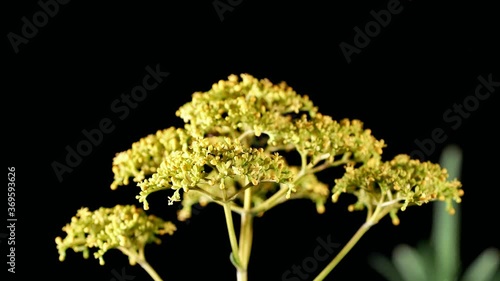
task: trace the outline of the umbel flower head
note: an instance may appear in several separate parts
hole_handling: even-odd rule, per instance
[[[101,265],[105,264],[103,256],[109,249],[116,249],[120,250],[129,257],[130,264],[133,265],[137,262],[137,258],[143,258],[145,245],[151,243],[161,244],[159,236],[166,234],[172,235],[176,229],[174,224],[155,216],[146,214],[144,210],[133,205],[118,205],[112,208],[106,208],[102,207],[92,212],[87,208],[81,208],[74,217],[72,217],[71,222],[62,228],[66,233],[66,238],[56,237],[56,243],[60,261],[64,261],[68,249],[83,253],[84,258],[89,258],[90,248],[98,248],[94,253],[94,257],[98,259]]]
[[[232,75],[216,83],[207,92],[194,92],[191,101],[181,106],[176,113],[185,123],[184,128],[168,128],[147,136],[134,143],[130,149],[117,154],[113,161],[114,180],[110,188],[129,184],[129,178],[142,189],[137,197],[148,210],[147,196],[154,192],[162,190],[173,190],[168,203],[183,201],[183,208],[179,215],[183,219],[189,218],[192,204],[212,202],[241,201],[244,189],[252,188],[252,202],[254,206],[263,202],[274,193],[286,190],[286,195],[274,201],[280,203],[288,199],[307,198],[315,202],[319,213],[323,212],[329,193],[327,185],[319,181],[314,173],[330,167],[352,162],[365,162],[373,157],[379,157],[385,144],[383,140],[378,140],[372,136],[370,130],[363,128],[363,123],[358,120],[347,120],[335,121],[331,117],[319,113],[318,109],[306,95],[299,95],[284,82],[275,85],[266,79],[257,79],[248,74]],[[294,151],[300,159],[299,163],[291,163],[282,155]],[[181,190],[185,193],[185,201],[181,195]]]
[[[208,91],[193,93],[191,101],[181,106],[176,113],[185,123],[183,128],[168,128],[149,135],[135,142],[130,149],[117,154],[113,161],[114,180],[110,188],[129,184],[130,179],[140,187],[138,198],[145,210],[149,208],[147,198],[152,193],[162,190],[169,190],[168,203],[182,202],[183,207],[179,212],[179,219],[184,220],[190,218],[192,206],[198,203],[203,206],[210,202],[223,204],[230,203],[233,210],[238,210],[246,190],[251,189],[251,203],[255,212],[261,214],[276,205],[291,199],[308,199],[314,202],[319,213],[323,212],[330,194],[329,185],[317,179],[316,173],[332,167],[346,165],[346,176],[336,181],[332,192],[335,200],[343,191],[357,196],[359,201],[350,208],[360,209],[363,205],[370,210],[380,203],[402,202],[400,208],[404,210],[408,204],[420,204],[435,199],[460,200],[459,182],[450,182],[439,166],[412,160],[407,156],[399,156],[390,162],[383,162],[381,157],[385,142],[375,138],[360,120],[341,119],[337,121],[319,111],[307,95],[300,95],[284,82],[273,84],[267,79],[257,79],[247,73],[239,76],[233,75],[212,85]],[[395,218],[395,210],[390,213]]]
[[[400,224],[396,214],[398,210],[404,211],[410,205],[421,205],[435,200],[446,201],[450,214],[454,214],[453,201],[460,203],[463,195],[462,184],[456,179],[450,179],[447,170],[438,164],[411,159],[408,155],[401,154],[388,161],[383,162],[379,159],[374,158],[358,168],[348,165],[343,177],[335,180],[335,185],[332,191],[332,200],[336,202],[340,194],[345,193],[353,194],[358,198],[357,202],[349,206],[349,210],[362,210],[366,208],[370,211],[382,207],[391,208],[390,213],[394,224]]]

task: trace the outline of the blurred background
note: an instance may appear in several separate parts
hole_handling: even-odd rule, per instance
[[[439,3],[428,1],[338,1],[334,3],[312,2],[223,0],[161,4],[153,1],[114,3],[42,0],[17,2],[9,1],[2,11],[3,24],[4,134],[7,167],[16,167],[16,268],[15,281],[30,276],[53,279],[120,280],[116,275],[125,272],[130,280],[151,280],[139,266],[131,267],[125,256],[116,251],[107,252],[104,267],[93,259],[84,260],[80,254],[69,253],[65,262],[59,262],[54,238],[65,234],[60,230],[83,205],[93,209],[121,204],[139,204],[135,198],[139,188],[131,186],[112,191],[109,187],[112,181],[111,163],[115,153],[128,149],[133,142],[160,129],[184,124],[174,115],[177,108],[190,100],[192,92],[209,90],[212,84],[232,74],[248,73],[258,78],[267,78],[276,83],[285,81],[300,94],[309,95],[320,111],[335,118],[361,119],[376,137],[386,141],[385,160],[403,152],[427,161],[438,162],[441,151],[448,144],[457,144],[463,150],[462,181],[465,194],[461,208],[461,261],[467,264],[486,248],[499,245],[498,214],[498,94],[500,90],[499,46],[497,16],[491,2]],[[284,280],[283,273],[312,256],[320,238],[343,246],[363,222],[365,213],[349,213],[346,208],[354,199],[344,195],[337,204],[328,204],[325,214],[318,215],[313,204],[307,201],[286,202],[255,221],[255,232],[249,280]],[[210,279],[235,280],[233,268],[228,259],[230,250],[222,209],[210,204],[186,223],[179,222],[177,234],[166,238],[161,246],[146,248],[146,256],[165,281]],[[412,245],[430,236],[433,207],[429,204],[400,213],[401,224],[396,227],[387,219],[369,231],[326,280],[385,280],[368,264],[367,256],[375,251],[389,255],[400,242]],[[67,153],[87,139],[85,133],[100,130],[103,137],[80,159],[67,166]],[[178,205],[167,206],[167,193],[150,196],[151,213],[174,221]],[[157,72],[156,84],[136,101],[127,99],[147,74]],[[290,280],[311,280],[328,262],[322,261],[305,276]],[[0,240],[3,263],[6,272],[7,240]],[[55,162],[70,168],[59,176],[54,170]],[[322,175],[327,183],[333,184],[335,175]]]

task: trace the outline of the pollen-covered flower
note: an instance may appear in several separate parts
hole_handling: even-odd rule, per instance
[[[230,75],[227,80],[221,80],[217,83],[213,84],[212,88],[205,92],[195,92],[192,96],[192,100],[180,107],[176,114],[187,124],[186,129],[194,136],[202,137],[211,134],[223,135],[237,137],[241,134],[248,133],[257,136],[277,128],[282,128],[288,125],[291,114],[297,114],[304,111],[314,116],[317,109],[307,95],[300,95],[284,82],[275,85],[267,79],[258,79],[248,74]]]
[[[265,153],[262,148],[247,147],[237,140],[226,137],[211,137],[194,140],[189,148],[185,150],[174,151],[167,155],[164,161],[153,175],[138,184],[141,189],[139,200],[144,203],[144,208],[148,210],[147,195],[159,190],[170,189],[174,190],[174,194],[169,199],[169,204],[181,200],[180,191],[182,190],[186,192],[193,189],[203,192],[213,199],[228,200],[236,194],[227,194],[228,189],[235,192],[250,185],[255,186],[262,182],[284,183],[290,181],[291,175],[283,158],[277,153]],[[238,187],[235,191],[235,183],[239,183]],[[221,190],[227,195],[225,199]]]
[[[273,84],[267,79],[257,79],[247,73],[239,76],[233,75],[216,83],[207,92],[194,92],[191,101],[180,107],[176,113],[186,123],[183,129],[177,129],[172,127],[147,136],[134,143],[131,149],[117,154],[113,162],[114,179],[111,188],[129,184],[130,177],[141,189],[138,199],[148,209],[147,195],[159,190],[170,189],[174,192],[169,198],[169,204],[182,200],[181,191],[197,190],[209,198],[221,201],[238,199],[241,191],[250,184],[254,186],[254,204],[262,201],[273,192],[283,187],[300,192],[290,197],[295,198],[311,197],[321,211],[324,207],[324,189],[322,184],[310,184],[309,179],[315,179],[312,173],[347,162],[364,162],[373,157],[379,157],[385,144],[383,140],[377,140],[361,121],[344,119],[336,122],[329,116],[321,114],[307,95],[300,95],[284,82]],[[289,165],[280,153],[296,150],[301,157],[301,167],[315,170],[301,180],[302,185],[292,189],[294,174],[289,171]]]
[[[131,148],[125,151],[116,154],[113,160],[112,170],[114,175],[114,180],[110,188],[115,189],[121,185],[128,185],[131,177],[135,183],[143,180],[148,176],[154,173],[164,160],[166,155],[172,151],[185,149],[189,143],[189,135],[185,133],[183,129],[171,127],[163,130],[159,130],[154,134],[149,135],[132,144]]]
[[[411,159],[408,155],[400,154],[391,160],[383,162],[379,159],[373,158],[365,164],[356,168],[351,165],[347,166],[343,177],[335,181],[335,185],[332,190],[332,198],[335,203],[341,193],[349,193],[357,196],[358,200],[356,203],[350,206],[350,210],[369,208],[375,208],[378,206],[392,206],[403,211],[410,205],[421,205],[436,200],[446,201],[450,213],[454,212],[452,204],[453,201],[460,203],[464,192],[461,188],[461,183],[456,179],[450,179],[446,170],[439,165],[431,162],[422,162],[415,159]],[[397,221],[394,212],[392,212],[393,219]]]
[[[101,265],[105,264],[103,256],[109,249],[119,249],[129,257],[129,261],[131,265],[136,264],[136,258],[142,256],[146,244],[153,243],[157,244],[161,243],[159,236],[166,234],[172,235],[176,229],[175,225],[169,221],[165,221],[158,217],[146,214],[144,210],[133,205],[118,205],[112,208],[106,208],[102,207],[92,212],[87,208],[81,208],[74,217],[72,217],[71,222],[63,227],[63,231],[67,233],[65,238],[57,237],[56,242],[60,260],[64,261],[68,249],[83,253],[84,258],[88,258],[92,247],[97,249],[94,253],[94,257],[98,259]]]
[[[272,133],[269,141],[270,145],[276,146],[291,147],[295,149],[302,155],[307,156],[311,165],[315,165],[323,161],[331,163],[338,158],[346,154],[350,154],[353,162],[365,162],[374,157],[380,157],[385,144],[383,140],[378,140],[371,134],[371,130],[363,127],[363,123],[359,120],[343,119],[339,121],[334,120],[329,116],[318,113],[313,116],[302,115],[300,118],[292,120],[289,126],[284,130],[277,130]]]
[[[384,141],[375,138],[359,119],[348,119],[334,120],[329,116],[321,113],[307,95],[300,95],[284,82],[275,85],[267,79],[258,79],[248,74],[233,75],[212,85],[208,91],[193,93],[191,101],[179,107],[175,114],[185,122],[183,128],[169,128],[147,136],[133,144],[131,149],[117,154],[113,162],[114,179],[111,188],[128,184],[130,178],[141,188],[138,197],[145,210],[149,208],[147,197],[152,193],[162,190],[172,190],[168,203],[182,201],[183,209],[178,213],[181,219],[189,218],[192,204],[213,202],[224,203],[231,201],[237,204],[243,202],[243,190],[252,187],[252,204],[259,211],[269,208],[290,199],[306,198],[315,202],[319,213],[323,212],[326,199],[329,195],[326,184],[318,181],[316,174],[326,169],[347,164],[346,174],[336,182],[332,191],[334,200],[343,192],[352,193],[358,197],[358,202],[352,205],[350,209],[373,208],[380,203],[398,205],[402,211],[409,205],[419,205],[435,199],[459,201],[461,196],[460,182],[446,180],[446,171],[429,162],[421,163],[401,154],[391,161],[382,162],[382,152],[386,145]],[[285,157],[295,153],[297,164]],[[182,193],[190,195],[183,201]],[[262,203],[266,205],[261,208],[256,206]],[[272,196],[271,202],[264,203]]]

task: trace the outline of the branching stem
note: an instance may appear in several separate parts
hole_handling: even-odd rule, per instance
[[[356,232],[351,238],[348,242],[341,250],[333,259],[320,273],[313,281],[321,281],[325,279],[328,275],[359,241],[362,237],[372,226],[376,224],[386,215],[394,208],[394,206],[382,204],[386,196],[381,196],[379,203],[372,214],[366,220],[363,224]]]

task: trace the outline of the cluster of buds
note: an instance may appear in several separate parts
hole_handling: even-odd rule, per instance
[[[379,159],[374,158],[358,168],[348,165],[343,177],[335,180],[335,185],[333,189],[332,201],[336,202],[340,194],[345,193],[353,194],[358,198],[357,202],[349,206],[349,211],[367,209],[372,210],[382,206],[392,206],[390,214],[394,225],[399,224],[399,218],[395,215],[399,209],[403,211],[410,205],[421,205],[435,200],[446,201],[449,213],[454,215],[453,201],[460,203],[464,193],[461,187],[461,183],[456,179],[450,179],[447,170],[439,165],[428,161],[424,162],[414,159],[410,159],[409,155],[401,154],[388,161],[383,162]]]
[[[138,258],[142,258],[145,246],[150,243],[161,243],[159,236],[166,234],[172,235],[177,227],[171,222],[162,220],[162,219],[153,215],[148,215],[144,210],[133,205],[118,205],[112,208],[106,208],[102,207],[94,211],[92,211],[87,208],[81,208],[74,217],[72,217],[71,222],[63,227],[63,231],[67,233],[64,238],[60,237],[55,238],[60,261],[64,261],[67,249],[71,249],[75,252],[82,252],[85,259],[87,259],[92,248],[98,249],[94,253],[94,258],[99,259],[100,265],[104,264],[104,254],[111,249],[118,249],[128,256],[131,265],[136,264]]]
[[[447,178],[446,170],[433,163],[421,163],[402,154],[389,162],[383,162],[381,157],[385,142],[374,137],[370,129],[366,129],[361,121],[345,119],[337,121],[321,113],[307,95],[300,95],[284,82],[275,85],[266,79],[257,79],[247,73],[239,76],[233,75],[216,83],[207,92],[194,92],[191,101],[181,106],[175,113],[186,123],[183,128],[168,128],[147,136],[132,145],[130,149],[117,154],[113,162],[113,171],[115,179],[110,187],[114,189],[121,185],[128,185],[131,178],[140,187],[139,200],[148,209],[147,196],[156,191],[170,189],[169,204],[179,201],[183,204],[182,219],[188,218],[191,206],[197,203],[205,205],[209,202],[224,203],[228,201],[241,202],[243,191],[252,187],[252,202],[255,207],[280,190],[287,189],[286,196],[276,201],[280,203],[290,199],[306,198],[315,202],[318,212],[322,213],[331,191],[335,202],[341,192],[349,193],[358,197],[358,201],[351,209],[371,208],[378,204],[403,201],[399,207],[404,210],[408,205],[429,202],[435,199],[458,202],[462,194],[460,183]],[[345,177],[336,180],[333,189],[329,190],[328,184],[319,181],[315,174],[328,168],[344,165]],[[297,164],[284,156],[296,152]],[[388,201],[381,203],[380,198]]]
[[[389,213],[394,225],[400,224],[397,213],[412,205],[420,205],[437,200],[446,201],[449,213],[454,213],[453,202],[460,203],[463,192],[459,180],[449,178],[448,172],[437,164],[411,159],[407,154],[401,154],[388,161],[381,160],[385,142],[374,137],[360,120],[341,119],[337,121],[321,113],[308,96],[298,94],[284,82],[275,85],[266,79],[257,79],[248,74],[232,75],[216,83],[207,92],[194,92],[191,101],[181,106],[175,113],[185,122],[182,128],[170,127],[141,138],[127,150],[117,153],[113,159],[112,170],[114,177],[111,190],[134,182],[140,189],[137,198],[142,208],[131,205],[118,205],[112,208],[102,208],[92,211],[82,207],[63,229],[67,234],[65,238],[57,237],[56,242],[60,260],[64,260],[68,249],[82,253],[85,258],[89,257],[90,249],[95,248],[94,256],[103,266],[105,252],[115,248],[128,256],[131,265],[139,264],[156,280],[162,280],[146,261],[144,255],[145,246],[150,243],[161,243],[160,235],[175,233],[176,227],[173,223],[146,213],[149,208],[148,196],[160,190],[169,190],[168,204],[181,203],[176,216],[180,222],[192,217],[194,205],[204,206],[214,202],[223,206],[229,233],[232,251],[231,258],[239,273],[247,271],[252,231],[251,224],[253,216],[261,216],[270,209],[289,200],[306,199],[314,202],[318,213],[323,213],[328,200],[336,202],[341,194],[349,194],[357,198],[356,202],[348,207],[350,211],[367,209],[367,221],[363,226],[373,225]],[[319,179],[318,173],[333,167],[344,168],[343,177],[331,179],[333,187]],[[241,214],[242,221],[239,243],[235,238],[232,215],[233,211]]]

